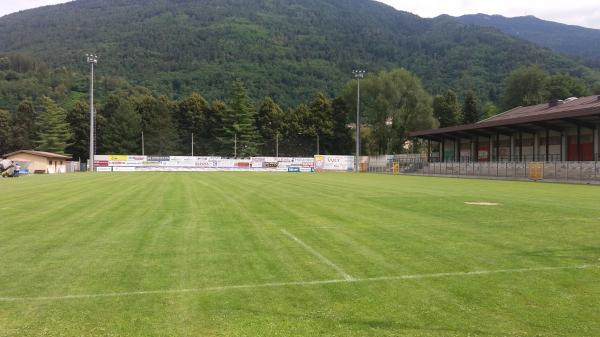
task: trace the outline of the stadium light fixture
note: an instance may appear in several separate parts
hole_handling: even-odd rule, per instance
[[[94,172],[94,154],[95,150],[94,141],[94,131],[95,129],[94,124],[95,120],[94,97],[94,66],[98,63],[98,59],[97,55],[93,54],[86,54],[87,62],[90,66],[90,133],[89,164],[88,166],[91,172]]]
[[[359,170],[360,145],[360,80],[364,78],[366,71],[364,70],[353,70],[354,77],[357,81],[357,105],[356,112],[357,110],[356,117],[356,144],[355,165],[355,169],[358,174]]]

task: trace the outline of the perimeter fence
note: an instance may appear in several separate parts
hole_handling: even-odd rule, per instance
[[[395,174],[459,177],[478,177],[496,179],[542,180],[583,183],[595,183],[600,184],[600,163],[596,161],[555,161],[483,162],[429,162],[419,156],[380,156],[376,157],[361,157],[361,170],[372,173]]]

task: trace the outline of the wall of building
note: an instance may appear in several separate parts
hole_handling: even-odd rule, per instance
[[[43,171],[50,174],[57,173],[66,173],[66,161],[59,159],[60,160],[50,159],[30,154],[24,153],[20,153],[8,157],[8,159],[20,163],[22,167],[28,169],[30,173],[34,173],[36,171]],[[52,161],[52,164],[49,163]]]
[[[498,161],[502,162],[507,161],[589,161],[599,160],[600,144],[598,126],[595,131],[588,128],[580,128],[579,139],[579,152],[577,147],[578,141],[578,134],[577,127],[571,127],[562,133],[557,131],[549,131],[547,140],[546,131],[540,131],[536,134],[528,133],[515,133],[511,136],[501,135],[498,140],[494,134],[490,137],[483,136],[470,138],[462,138],[457,141],[452,138],[446,138],[442,147],[439,142],[432,142],[430,158],[432,162],[440,162],[440,149],[444,150],[443,161],[476,161],[481,162]],[[455,154],[458,149],[458,155]]]

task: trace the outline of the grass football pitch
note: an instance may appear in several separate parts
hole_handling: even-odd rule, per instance
[[[0,180],[0,336],[282,336],[600,336],[600,187],[520,182],[344,174],[192,173],[137,173],[133,174],[59,175]]]

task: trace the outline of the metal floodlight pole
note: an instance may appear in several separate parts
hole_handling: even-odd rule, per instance
[[[194,155],[194,133],[192,133],[191,136],[191,147],[192,153],[191,151],[192,158]]]
[[[359,170],[360,144],[360,80],[364,78],[366,71],[362,70],[354,70],[353,73],[354,76],[357,81],[357,97],[356,120],[356,143],[355,166],[355,170],[358,174]]]
[[[145,150],[144,137],[144,133],[142,130],[141,134],[142,148],[142,156],[145,156]]]
[[[90,64],[90,131],[89,164],[89,168],[91,172],[94,172],[94,154],[95,150],[94,141],[95,126],[94,125],[95,120],[94,97],[94,67],[97,63],[98,59],[97,55],[93,54],[86,54],[87,59],[87,63]]]

